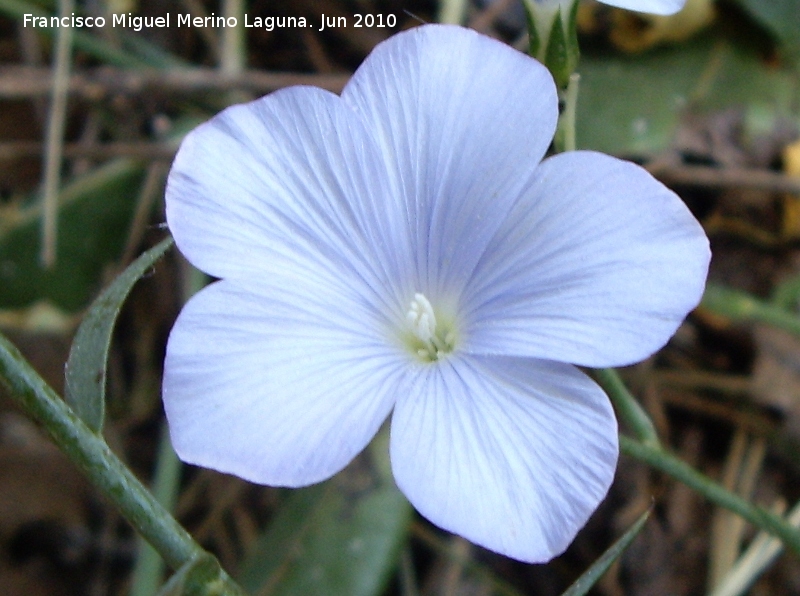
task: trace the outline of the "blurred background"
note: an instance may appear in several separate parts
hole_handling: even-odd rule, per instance
[[[438,2],[431,0],[87,0],[79,2],[0,0],[0,327],[60,394],[71,339],[90,300],[140,253],[166,236],[162,189],[171,159],[184,132],[225,107],[292,84],[313,84],[338,92],[372,47],[395,32],[426,22],[457,21],[525,50],[524,12],[517,0]],[[519,564],[442,532],[415,514],[393,486],[380,443],[328,483],[297,492],[259,487],[230,476],[179,465],[164,443],[160,380],[166,337],[183,302],[205,282],[173,249],[136,286],[118,318],[109,361],[105,437],[116,453],[171,507],[180,521],[254,594],[404,595],[558,595],[653,503],[653,514],[644,530],[592,592],[609,596],[711,594],[757,531],[683,485],[630,458],[622,456],[612,492],[566,554],[545,566]],[[800,0],[692,0],[674,17],[643,16],[587,1],[579,7],[580,73],[577,144],[640,162],[684,199],[712,238],[712,282],[745,293],[738,295],[795,317],[800,292]],[[800,338],[747,312],[721,309],[709,302],[694,312],[662,353],[621,373],[654,420],[663,443],[691,465],[766,509],[785,512],[800,499]],[[73,466],[0,390],[0,595],[151,595],[161,576],[125,521],[93,490]],[[747,594],[800,594],[800,561],[795,553],[779,556]],[[32,26],[23,17],[56,15],[105,16],[106,27],[59,29]],[[239,16],[239,28],[176,27],[177,14]],[[151,17],[171,15],[171,27],[110,27],[112,14]],[[290,18],[321,24],[322,15],[346,18],[343,27],[293,27]],[[356,15],[374,15],[373,26],[355,27]]]

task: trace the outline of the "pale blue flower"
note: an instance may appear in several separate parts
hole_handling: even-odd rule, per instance
[[[683,8],[686,0],[597,0],[608,5],[633,11],[655,14],[664,15],[674,14]]]
[[[220,279],[194,297],[182,311],[168,341],[163,395],[174,444],[181,459],[268,485],[296,487],[322,481],[345,467],[367,444],[391,413],[390,455],[396,482],[412,503],[431,522],[496,551],[526,561],[545,561],[562,552],[604,497],[613,478],[618,454],[617,423],[604,391],[572,364],[594,367],[625,365],[641,360],[662,347],[701,297],[710,254],[703,230],[676,195],[635,165],[593,152],[566,153],[541,161],[553,137],[557,116],[557,92],[548,71],[536,61],[492,39],[458,27],[429,25],[396,35],[373,50],[340,96],[312,87],[287,88],[254,102],[229,108],[187,136],[175,160],[166,190],[168,224],[180,249],[198,268]]]
[[[683,8],[686,0],[597,0],[600,2],[608,5],[633,11],[663,15],[674,14]],[[554,12],[560,6],[562,14],[569,13],[571,7],[580,0],[526,0],[532,4],[544,8],[552,8]]]

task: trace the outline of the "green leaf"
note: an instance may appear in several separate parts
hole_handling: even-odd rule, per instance
[[[686,105],[693,85],[699,78],[703,70],[704,56],[699,52],[669,50],[641,57],[592,57],[584,53],[578,69],[581,75],[581,84],[577,115],[577,142],[579,147],[621,155],[645,155],[658,152],[667,147],[674,133],[681,112]]]
[[[796,0],[736,0],[737,3],[750,13],[753,18],[769,30],[783,47],[796,57],[800,57],[800,1]]]
[[[591,567],[578,578],[561,596],[582,596],[588,592],[610,567],[622,554],[642,529],[652,510],[648,509],[637,520],[625,533],[622,537],[615,542],[602,556],[593,563]]]
[[[97,433],[101,432],[104,420],[105,386],[107,359],[113,328],[121,306],[135,283],[164,253],[174,241],[169,237],[144,253],[138,258],[94,301],[80,325],[72,344],[66,368],[65,398],[67,402],[90,429]]]
[[[364,454],[335,478],[323,484],[293,491],[284,502],[270,526],[242,567],[238,579],[245,590],[258,595],[324,594],[328,596],[368,596],[380,594],[397,560],[401,546],[406,536],[412,511],[407,501],[394,485],[388,463],[387,433],[380,433],[369,452],[373,466],[367,466]]]
[[[669,147],[683,113],[690,112],[716,111],[731,107],[766,110],[777,117],[783,115],[796,119],[793,108],[798,96],[798,74],[789,70],[768,68],[754,51],[733,44],[722,37],[710,33],[691,43],[638,56],[595,57],[584,54],[579,69],[582,77],[577,122],[577,146],[615,154],[649,156]]]
[[[64,310],[73,312],[85,307],[100,284],[104,267],[118,259],[124,247],[125,237],[135,210],[135,201],[144,176],[144,166],[131,160],[121,159],[100,167],[66,186],[61,192],[58,227],[57,262],[52,269],[42,269],[39,259],[41,224],[40,204],[13,212],[7,210],[0,222],[0,309],[24,308],[39,300],[48,300]]]
[[[105,267],[120,260],[146,173],[145,163],[130,159],[116,159],[95,169],[67,184],[59,194],[57,261],[53,268],[45,269],[40,266],[41,201],[34,195],[26,208],[5,207],[0,213],[0,310],[25,308],[39,301],[47,301],[64,311],[75,312],[85,308],[100,287]],[[175,119],[171,134],[165,141],[177,148],[183,136],[203,121],[196,116]]]

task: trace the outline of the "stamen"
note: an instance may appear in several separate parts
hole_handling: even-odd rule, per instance
[[[455,340],[455,335],[452,330],[444,329],[439,325],[431,303],[423,293],[415,293],[414,298],[411,302],[407,316],[408,321],[415,339],[413,347],[417,356],[426,361],[437,361],[442,354],[452,351]]]
[[[429,343],[435,332],[436,326],[436,318],[432,306],[425,296],[421,293],[416,293],[411,303],[410,308],[407,314],[408,319],[416,336],[424,343]]]

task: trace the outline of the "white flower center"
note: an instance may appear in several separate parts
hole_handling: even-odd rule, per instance
[[[437,360],[442,356],[452,351],[455,343],[455,335],[448,325],[437,324],[437,319],[433,307],[424,294],[415,292],[414,298],[411,302],[407,314],[407,318],[412,334],[411,347],[419,358],[427,362],[432,362]]]

